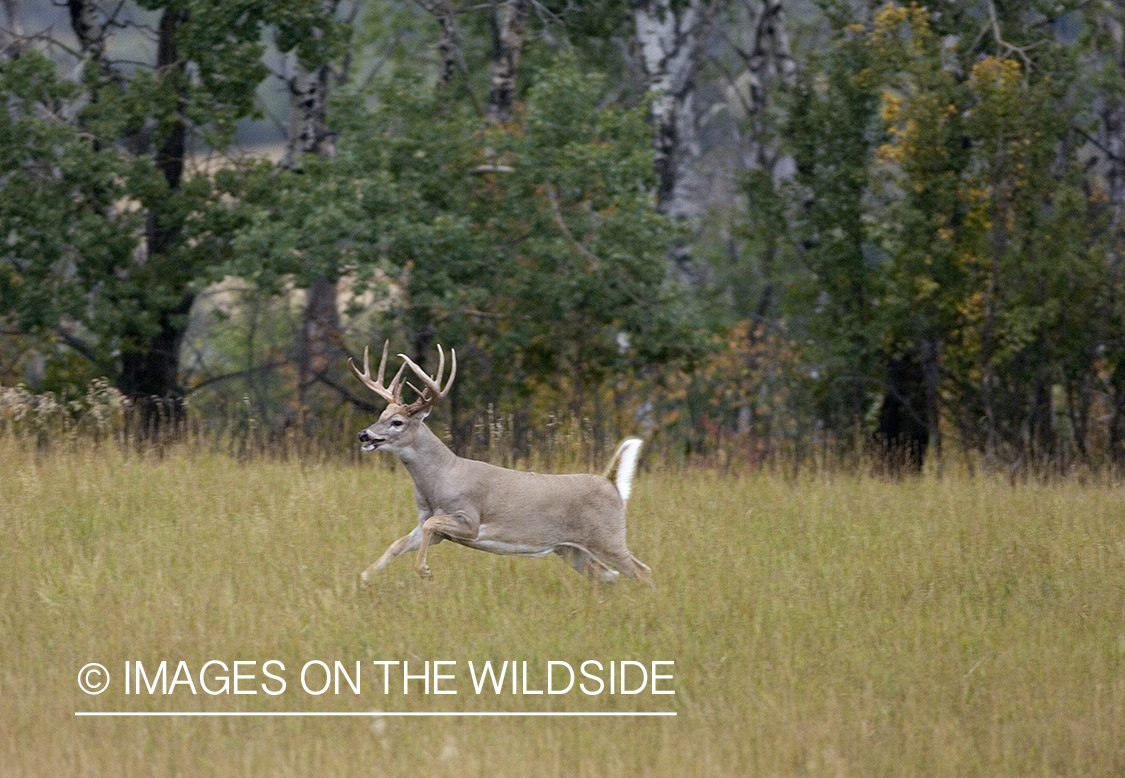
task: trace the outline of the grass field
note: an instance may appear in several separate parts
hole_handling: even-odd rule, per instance
[[[109,448],[36,455],[0,439],[0,776],[302,776],[315,775],[506,776],[1125,776],[1125,495],[1119,486],[1027,485],[951,477],[894,483],[858,477],[816,477],[794,484],[766,474],[739,478],[698,471],[642,472],[630,505],[630,548],[653,569],[655,585],[592,585],[559,560],[499,557],[443,543],[429,554],[434,580],[420,582],[407,559],[397,560],[370,591],[357,591],[356,575],[415,520],[409,477],[374,455],[366,466],[251,462],[202,453],[128,456]],[[547,662],[674,661],[658,685],[675,695],[568,692],[564,694],[475,693],[467,664],[486,661],[528,663],[527,690],[543,690]],[[675,711],[675,718],[78,718],[76,711]],[[311,695],[300,686],[300,669],[311,660],[361,667],[361,689]],[[170,679],[182,660],[198,694],[181,675],[169,694],[125,694],[125,663],[141,662],[150,681],[164,659]],[[425,694],[420,678],[402,695],[400,666],[389,666],[392,693],[383,694],[381,661],[408,661],[413,675],[428,661],[446,661],[439,684],[457,695]],[[200,667],[212,660],[245,662],[239,688],[257,694],[209,694],[200,688]],[[88,661],[104,664],[112,678],[107,692],[89,697],[78,689],[78,672]],[[267,659],[284,664],[285,691],[262,673]],[[307,680],[315,692],[326,678],[315,665]],[[219,665],[210,666],[209,689],[221,688]]]

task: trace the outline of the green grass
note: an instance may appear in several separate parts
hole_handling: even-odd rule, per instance
[[[407,474],[372,456],[365,466],[252,462],[199,453],[130,457],[109,448],[37,455],[0,439],[0,775],[225,776],[389,775],[754,776],[1119,776],[1125,771],[1125,497],[1119,487],[1063,484],[1015,487],[985,479],[944,478],[892,483],[862,478],[816,478],[793,485],[771,475],[736,478],[691,471],[642,473],[630,504],[629,547],[653,569],[655,585],[591,585],[556,558],[532,560],[494,556],[444,543],[430,551],[433,582],[419,581],[408,558],[397,560],[368,592],[356,590],[356,575],[415,521]],[[547,661],[674,660],[673,696],[473,694],[467,662],[527,660],[533,689]],[[124,662],[139,660],[151,669],[162,659],[198,670],[207,660],[283,661],[288,689],[280,695],[124,694]],[[383,718],[91,719],[73,713],[105,710],[676,711],[676,718]],[[458,695],[382,694],[376,660],[454,660]],[[313,659],[365,663],[363,694],[310,696],[300,689],[299,668]],[[114,680],[105,695],[87,696],[77,689],[78,668],[95,660],[109,668]]]

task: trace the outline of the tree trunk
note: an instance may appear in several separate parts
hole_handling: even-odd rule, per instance
[[[884,397],[878,420],[876,440],[883,470],[892,475],[921,472],[928,443],[931,424],[928,415],[928,391],[925,367],[918,355],[910,354],[889,361]]]
[[[506,0],[498,5],[493,5],[490,19],[492,32],[493,44],[490,87],[487,106],[487,115],[490,122],[498,125],[511,121],[516,87],[516,76],[526,36],[527,18],[531,5],[530,0]]]
[[[167,425],[173,430],[183,421],[183,390],[179,382],[179,354],[194,294],[187,290],[186,278],[178,302],[158,313],[159,327],[155,334],[150,333],[133,339],[126,337],[126,347],[123,351],[119,389],[135,403],[140,437],[147,438],[162,433]],[[157,50],[157,72],[175,81],[181,105],[187,102],[186,74],[177,49],[176,34],[189,15],[186,9],[167,9],[161,17]],[[179,224],[169,223],[156,211],[150,211],[146,219],[146,268],[136,268],[137,272],[160,272],[149,268],[167,267],[170,277],[159,279],[175,286],[175,261],[170,256],[182,238]],[[170,193],[178,192],[182,180],[187,144],[187,125],[178,116],[154,155],[157,168],[161,171]]]
[[[136,414],[138,439],[149,439],[169,431],[174,433],[184,419],[184,396],[182,387],[179,383],[179,352],[186,330],[187,317],[195,297],[186,293],[177,305],[161,314],[159,331],[147,340],[144,350],[123,353],[121,357],[121,375],[117,388],[132,401]]]
[[[95,0],[67,0],[72,29],[79,43],[84,59],[96,63],[103,76],[111,74],[112,69],[106,57],[106,25],[100,22],[100,13]]]
[[[796,72],[796,64],[791,52],[786,26],[783,0],[745,0],[744,4],[749,23],[746,28],[750,37],[745,46],[734,45],[735,51],[743,61],[745,69],[732,86],[733,98],[737,99],[749,125],[747,134],[740,142],[743,164],[747,169],[767,171],[772,175],[779,159],[779,145],[768,128],[767,112],[770,106],[775,83],[786,85],[791,83]]]
[[[3,43],[1,56],[6,59],[13,59],[19,56],[26,44],[24,38],[24,29],[19,7],[16,0],[1,0],[6,18],[6,28],[0,31],[0,39]]]
[[[442,29],[437,46],[439,61],[437,85],[439,89],[447,88],[452,84],[455,74],[459,69],[463,74],[467,71],[463,54],[460,48],[460,33],[456,23],[456,13],[451,0],[418,0],[419,5],[434,17]]]
[[[1031,461],[1042,471],[1056,464],[1061,467],[1062,463],[1057,461],[1058,455],[1057,437],[1055,433],[1054,416],[1053,385],[1052,376],[1045,369],[1039,373],[1034,382],[1031,401],[1031,407],[1028,420],[1028,449]]]
[[[704,46],[719,6],[714,0],[689,0],[683,3],[674,3],[670,0],[635,0],[633,6],[637,41],[651,101],[651,116],[654,127],[655,166],[658,179],[656,191],[657,208],[663,212],[680,216],[687,214],[687,199],[677,188],[686,153],[695,140],[696,130],[695,83]]]
[[[1120,361],[1116,366],[1112,374],[1110,385],[1112,389],[1109,397],[1112,407],[1112,414],[1109,426],[1109,455],[1115,471],[1119,477],[1125,474],[1125,361]]]
[[[650,98],[655,170],[657,182],[654,194],[658,211],[678,219],[686,219],[693,215],[698,203],[684,185],[689,160],[700,154],[695,84],[703,51],[715,16],[720,6],[719,0],[689,0],[679,3],[668,0],[634,0],[633,5],[637,45]],[[700,280],[687,244],[679,241],[669,249],[668,257],[671,267],[685,280]]]
[[[326,122],[327,109],[330,93],[331,66],[324,65],[310,72],[298,65],[298,73],[290,80],[291,102],[290,124],[285,156],[278,162],[280,168],[299,169],[299,157],[309,154],[322,157],[335,157],[335,133],[331,131]]]
[[[296,73],[288,82],[290,94],[290,118],[286,152],[279,164],[282,168],[298,169],[300,156],[311,155],[327,158],[335,156],[335,145],[336,135],[329,127],[326,120],[332,83],[336,75],[330,62],[317,63],[311,71],[298,60],[295,65]],[[335,17],[338,0],[321,0],[322,11],[329,17]],[[314,27],[313,35],[319,39],[323,37],[323,31]]]
[[[1120,235],[1121,226],[1125,221],[1125,101],[1120,94],[1101,90],[1099,114],[1102,122],[1098,144],[1104,155],[1106,195],[1113,207],[1113,229]],[[1125,356],[1120,347],[1111,340],[1102,343],[1111,359],[1116,362],[1107,394],[1113,407],[1109,430],[1109,456],[1118,475],[1125,474]],[[1125,76],[1125,14],[1119,2],[1102,5],[1099,19],[1111,43],[1109,54],[1113,59],[1119,77]],[[1116,243],[1111,243],[1109,249],[1110,274],[1112,282],[1120,282],[1124,258]],[[1113,301],[1103,307],[1096,317],[1111,322],[1114,316],[1113,307],[1121,303]]]
[[[299,389],[301,406],[308,404],[310,388],[323,376],[344,361],[336,285],[323,277],[315,280],[306,293],[306,302],[302,327],[302,338],[299,362],[300,384]]]
[[[330,158],[336,155],[336,133],[329,127],[327,116],[333,82],[345,78],[345,74],[337,74],[331,62],[321,62],[310,68],[298,60],[295,74],[288,82],[290,94],[290,118],[286,152],[278,166],[299,171],[302,158],[308,156]],[[321,275],[307,288],[298,362],[298,397],[301,408],[308,408],[312,403],[312,388],[324,377],[344,362],[343,339],[340,328],[337,285]],[[335,17],[338,0],[322,0],[321,9],[327,17]],[[316,28],[313,35],[319,36],[324,33]]]
[[[1120,225],[1125,207],[1125,100],[1120,96],[1103,92],[1100,96],[1098,112],[1102,122],[1101,137],[1098,144],[1105,155],[1105,166],[1106,194],[1114,207],[1114,226]],[[1101,13],[1100,20],[1106,31],[1111,42],[1111,52],[1119,76],[1125,76],[1125,13],[1118,7],[1108,3]]]

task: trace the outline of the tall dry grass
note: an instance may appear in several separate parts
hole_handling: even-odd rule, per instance
[[[429,554],[434,581],[418,581],[407,559],[390,566],[370,591],[357,591],[355,575],[415,521],[407,473],[375,455],[358,464],[251,461],[175,447],[157,457],[81,442],[44,452],[8,436],[0,445],[0,776],[226,776],[389,775],[933,776],[1122,775],[1125,769],[1125,513],[1119,486],[1022,485],[951,476],[891,483],[867,478],[813,477],[796,483],[768,475],[738,477],[703,471],[654,470],[640,475],[630,506],[629,547],[654,570],[655,585],[592,585],[559,561],[498,557],[443,543]],[[473,694],[466,663],[509,659],[540,668],[548,661],[673,660],[675,696]],[[283,661],[289,686],[282,695],[123,694],[124,662],[185,662],[195,670],[211,659],[258,661],[257,689],[265,659]],[[676,718],[127,718],[75,718],[75,711],[264,711],[676,711]],[[380,694],[374,660],[454,660],[458,695]],[[307,695],[299,687],[299,667],[313,659],[365,663],[363,694]],[[88,697],[77,688],[77,673],[86,662],[101,662],[114,677],[107,693]]]

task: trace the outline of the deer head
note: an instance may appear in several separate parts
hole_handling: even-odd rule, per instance
[[[456,375],[456,353],[452,348],[450,374],[443,387],[442,382],[445,365],[444,352],[439,344],[439,365],[435,376],[431,377],[405,354],[398,355],[404,361],[388,386],[384,384],[384,379],[390,341],[385,343],[377,376],[373,379],[370,372],[369,349],[365,347],[363,372],[349,358],[349,367],[362,383],[389,403],[378,421],[359,433],[363,451],[379,449],[389,450],[401,455],[411,448],[419,428],[433,406],[449,393]],[[403,378],[404,371],[408,366],[423,385],[420,390]],[[409,386],[417,395],[411,403],[404,403],[401,396],[404,386]]]

